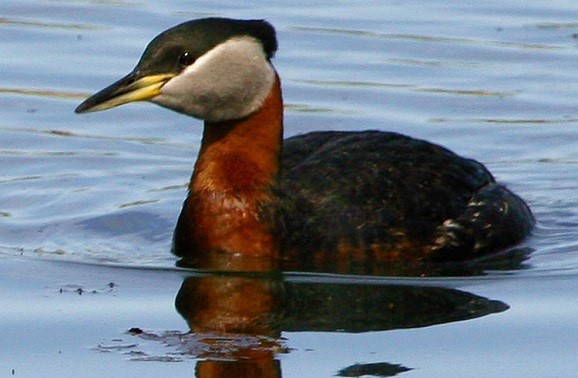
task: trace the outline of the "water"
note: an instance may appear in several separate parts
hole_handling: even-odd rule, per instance
[[[486,270],[484,278],[409,279],[408,285],[443,286],[509,305],[509,310],[465,322],[398,331],[335,332],[331,327],[321,330],[280,327],[289,353],[279,353],[284,376],[303,376],[302,368],[314,376],[330,376],[355,363],[389,362],[414,369],[402,374],[447,375],[446,359],[453,360],[452,374],[480,375],[497,372],[569,375],[577,366],[571,355],[578,351],[578,295],[578,114],[578,7],[572,0],[551,2],[467,1],[451,4],[417,1],[399,2],[253,2],[251,6],[232,2],[184,2],[165,0],[152,2],[7,0],[0,3],[0,167],[0,255],[4,261],[48,259],[68,262],[96,264],[96,271],[112,265],[131,266],[128,276],[150,267],[160,276],[180,282],[184,273],[172,269],[176,259],[169,254],[172,231],[186,193],[186,186],[199,146],[202,123],[148,104],[134,104],[105,112],[78,116],[72,110],[83,99],[129,72],[151,38],[166,28],[189,19],[213,15],[244,18],[265,18],[277,26],[280,49],[273,62],[282,77],[286,108],[286,136],[323,129],[355,130],[376,129],[395,131],[437,142],[486,164],[496,177],[528,201],[539,222],[533,236],[523,246],[533,251],[521,269]],[[288,280],[313,279],[317,288],[348,277],[293,275]],[[175,321],[149,325],[158,334],[173,327],[186,330],[186,324]],[[393,278],[357,278],[356,282],[389,285]],[[171,305],[160,319],[176,316]],[[179,284],[166,291],[176,296]]]

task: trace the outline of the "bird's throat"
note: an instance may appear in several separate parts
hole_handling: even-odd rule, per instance
[[[263,209],[271,207],[275,200],[271,190],[277,179],[281,149],[283,128],[283,106],[279,79],[277,78],[268,96],[259,110],[242,119],[215,123],[205,122],[202,144],[189,187],[189,195],[185,203],[175,232],[174,245],[174,253],[187,259],[199,260],[200,255],[215,252],[238,253],[250,256],[278,256],[278,245],[272,232],[272,220]]]

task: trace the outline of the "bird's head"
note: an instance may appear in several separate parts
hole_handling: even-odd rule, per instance
[[[277,48],[277,42],[274,28],[267,22],[260,20],[237,20],[222,18],[206,18],[183,23],[161,33],[150,42],[133,71],[126,76],[90,97],[78,106],[74,112],[80,113],[104,110],[135,101],[149,101],[178,112],[211,122],[223,121],[245,117],[258,109],[266,98],[275,81],[276,73],[270,62]]]

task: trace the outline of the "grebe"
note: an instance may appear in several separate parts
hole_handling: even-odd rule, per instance
[[[337,262],[349,259],[386,262],[448,261],[469,259],[502,250],[519,242],[529,234],[535,223],[532,213],[523,200],[495,181],[490,172],[479,162],[461,157],[438,145],[395,133],[379,131],[347,132],[325,131],[296,136],[283,141],[283,106],[280,79],[270,61],[277,49],[276,31],[267,21],[207,18],[186,22],[164,31],[150,42],[133,72],[89,98],[76,108],[77,113],[103,110],[134,101],[146,100],[204,121],[203,139],[185,202],[174,233],[173,252],[192,264],[212,252],[229,253],[241,256],[280,258],[290,264],[292,260]]]

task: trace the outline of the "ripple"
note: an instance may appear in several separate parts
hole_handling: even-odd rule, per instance
[[[305,104],[285,104],[285,109],[290,112],[305,113],[342,113],[344,112],[339,112],[335,109],[328,107],[318,107]]]
[[[539,23],[532,25],[537,28],[542,29],[578,29],[578,22],[542,22],[544,23]]]
[[[18,88],[14,88],[0,87],[0,94],[22,95],[51,98],[61,98],[75,100],[81,100],[87,97],[87,94],[79,92],[64,91],[58,90],[52,90],[50,89],[46,90],[36,89]]]
[[[430,43],[459,44],[497,47],[528,50],[563,50],[564,48],[560,46],[536,43],[520,43],[481,39],[450,37],[446,37],[431,35],[412,34],[390,33],[382,33],[370,31],[349,29],[326,28],[314,27],[307,27],[301,26],[292,29],[299,31],[311,33],[317,33],[356,36],[370,38],[374,38],[392,40],[399,40],[414,41]]]
[[[375,82],[331,80],[296,80],[292,82],[318,86],[323,87],[327,86],[330,87],[357,88],[373,88],[408,89],[417,92],[442,94],[453,95],[491,97],[499,97],[499,98],[515,96],[520,91],[495,91],[483,89],[457,89],[425,87],[417,86],[417,85],[393,83]]]
[[[519,125],[538,124],[574,124],[578,122],[578,118],[557,118],[545,119],[517,118],[463,118],[459,117],[453,118],[445,118],[442,117],[438,118],[431,118],[427,121],[433,123],[478,123],[501,124]]]
[[[102,29],[102,27],[98,27],[94,25],[71,23],[63,22],[50,22],[35,20],[24,20],[4,18],[0,18],[0,25],[15,27],[23,27],[27,29],[32,28],[52,29],[73,30],[95,30]]]
[[[406,84],[398,84],[378,82],[351,81],[339,80],[314,80],[308,79],[306,80],[295,80],[292,82],[298,83],[319,86],[323,87],[324,86],[342,87],[349,88],[407,88],[413,86]]]
[[[126,208],[139,206],[148,204],[155,203],[159,202],[159,200],[139,200],[137,201],[129,202],[121,204],[120,203],[117,207],[120,209]]]
[[[27,133],[41,135],[48,135],[57,137],[102,140],[120,141],[137,143],[147,145],[160,145],[181,148],[190,148],[190,144],[178,143],[169,143],[164,138],[156,137],[123,136],[111,136],[96,134],[89,134],[77,133],[65,130],[26,128],[0,127],[0,130],[12,133]],[[24,152],[21,151],[7,150],[0,150],[0,154],[20,155]],[[114,153],[106,152],[107,155],[117,155]],[[48,154],[48,152],[43,152],[43,154]]]

